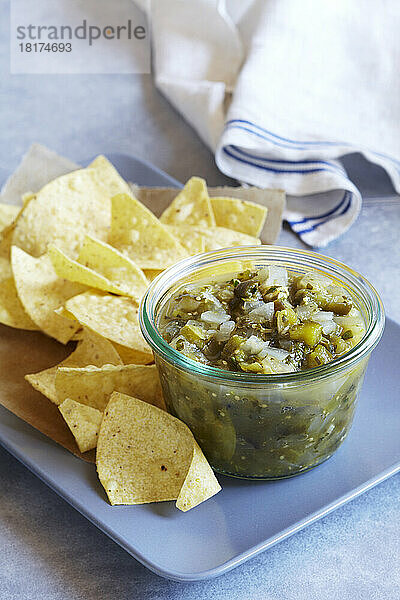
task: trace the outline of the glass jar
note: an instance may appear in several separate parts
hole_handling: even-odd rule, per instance
[[[153,350],[167,408],[170,412],[188,425],[213,468],[220,473],[238,477],[268,479],[288,477],[305,471],[328,459],[342,443],[349,431],[352,423],[357,399],[370,355],[382,335],[384,324],[384,310],[378,294],[366,279],[350,268],[331,258],[308,251],[270,246],[228,248],[199,255],[183,260],[165,271],[152,282],[141,304],[140,322],[143,335]],[[331,279],[333,284],[343,286],[363,315],[366,330],[363,339],[349,351],[327,364],[304,371],[269,375],[227,371],[199,363],[174,350],[162,337],[158,329],[159,318],[165,303],[180,286],[188,283],[209,281],[217,276],[227,278],[247,268],[262,268],[268,265],[285,266],[294,276],[313,271]]]

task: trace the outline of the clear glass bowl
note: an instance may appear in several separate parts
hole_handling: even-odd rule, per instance
[[[238,477],[268,479],[288,477],[305,471],[328,459],[344,440],[351,427],[357,398],[363,379],[370,354],[380,339],[384,326],[384,310],[378,294],[365,278],[338,261],[309,251],[270,246],[229,248],[196,256],[182,261],[165,271],[152,282],[141,304],[140,321],[143,335],[153,350],[168,410],[188,425],[213,468],[220,473]],[[190,282],[211,280],[211,276],[226,274],[226,278],[248,267],[251,262],[257,269],[271,264],[283,266],[296,275],[312,270],[332,279],[335,284],[344,287],[360,309],[365,321],[366,332],[362,340],[347,353],[325,365],[301,372],[267,375],[227,371],[199,363],[174,350],[162,337],[158,329],[159,317],[164,304],[180,285]]]

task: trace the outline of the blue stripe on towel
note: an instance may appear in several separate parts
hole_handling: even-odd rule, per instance
[[[296,221],[288,220],[287,222],[291,225],[296,225],[306,223],[312,220],[316,220],[325,218],[331,216],[338,210],[342,207],[346,200],[348,192],[346,191],[342,199],[338,204],[338,205],[329,211],[325,213],[318,215],[319,216],[305,217]]]
[[[252,134],[260,138],[268,141],[277,146],[288,149],[304,150],[305,148],[301,146],[293,146],[293,144],[285,143],[280,142],[273,138],[272,135],[266,135],[248,128],[243,125],[235,124],[237,123],[233,123],[228,127],[231,129],[239,129]]]
[[[231,150],[237,150],[232,146],[227,146],[222,149],[225,154],[234,159],[242,163],[259,169],[276,173],[287,174],[298,174],[305,175],[314,173],[319,172],[332,172],[337,174],[337,169],[330,168],[324,167],[308,169],[279,169],[274,167],[270,167],[266,165],[260,165],[254,162],[254,160],[264,160],[257,157],[253,157],[252,156],[253,160],[248,160],[239,156],[235,155]]]
[[[348,199],[343,209],[338,213],[332,216],[327,217],[305,229],[299,230],[294,230],[297,234],[302,235],[313,231],[320,226],[325,223],[347,213],[352,203],[352,195],[350,192],[346,192],[345,197],[348,196]]]
[[[343,142],[315,141],[298,141],[283,137],[276,134],[250,121],[242,119],[231,119],[233,120],[227,121],[226,126],[230,127],[239,124],[247,125],[248,126],[253,127],[259,131],[264,133],[271,137],[291,145],[302,146],[301,150],[311,146],[341,146],[345,145],[351,147],[348,143]]]
[[[231,148],[240,155],[245,157],[263,162],[275,164],[288,165],[294,165],[298,166],[305,165],[325,165],[329,167],[329,170],[333,169],[337,171],[342,175],[346,175],[344,168],[332,162],[323,160],[314,160],[308,159],[297,161],[289,160],[273,159],[259,156],[251,154],[243,150],[235,145],[231,145],[227,147]],[[249,130],[250,134],[252,132]]]
[[[280,136],[250,121],[243,119],[233,119],[226,122],[226,128],[238,128],[258,136],[264,139],[267,139],[276,145],[283,147],[295,149],[304,150],[314,147],[324,147],[328,146],[332,147],[339,146],[345,146],[349,148],[349,151],[356,152],[360,152],[360,149],[356,148],[350,144],[346,142],[318,141],[304,141],[294,140]],[[400,161],[386,154],[375,151],[374,150],[366,149],[367,152],[390,161],[400,170]],[[257,130],[256,132],[240,125],[246,125]],[[265,136],[261,135],[260,131],[267,135]],[[280,143],[276,140],[279,140],[285,143]]]

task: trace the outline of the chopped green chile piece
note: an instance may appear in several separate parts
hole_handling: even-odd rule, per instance
[[[365,326],[361,313],[347,291],[328,278],[311,271],[299,276],[280,266],[271,265],[258,270],[247,270],[240,273],[232,273],[224,279],[215,277],[203,282],[189,283],[180,287],[164,305],[159,321],[159,328],[164,339],[174,348],[189,358],[207,365],[230,371],[265,374],[293,372],[314,368],[330,362],[351,349],[365,334]]]
[[[292,340],[296,340],[304,342],[307,346],[312,347],[316,346],[320,342],[322,338],[322,326],[318,323],[310,321],[305,322],[294,326],[289,330],[289,335]]]

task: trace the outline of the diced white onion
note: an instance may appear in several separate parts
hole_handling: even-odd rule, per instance
[[[218,341],[226,341],[229,339],[231,334],[235,327],[235,322],[233,321],[226,321],[220,325],[220,329],[215,334],[215,339]]]
[[[272,285],[283,286],[287,286],[288,282],[288,274],[286,269],[287,268],[273,265],[269,267],[269,271],[268,282]]]
[[[338,326],[337,325],[332,319],[331,321],[327,321],[322,324],[322,328],[323,332],[325,335],[329,335],[335,332]]]
[[[271,285],[282,286],[287,286],[288,282],[288,274],[286,268],[278,266],[272,265],[268,267],[265,267],[258,272],[257,278],[260,282]]]
[[[244,312],[246,312],[248,313],[254,309],[264,305],[264,302],[261,300],[254,300],[250,301],[246,301],[244,308]]]
[[[216,308],[222,309],[222,305],[220,301],[209,291],[207,290],[205,290],[202,294],[203,299],[207,301],[212,303]]]
[[[263,358],[268,355],[269,356],[276,359],[276,360],[283,361],[286,359],[289,354],[289,352],[283,349],[271,347],[264,347],[263,352],[264,356],[261,357]]]
[[[231,320],[227,321],[226,321],[220,325],[220,332],[223,333],[231,333],[235,327],[235,322]]]
[[[362,318],[358,316],[347,315],[345,316],[334,316],[333,318],[334,322],[342,326],[343,327],[351,328],[355,326],[362,326]]]
[[[255,355],[262,351],[268,344],[268,342],[265,342],[256,336],[252,335],[242,344],[241,349],[251,355]]]
[[[312,314],[312,321],[322,324],[326,323],[328,321],[332,321],[334,314],[333,312],[323,311],[319,311]]]
[[[205,311],[200,316],[201,320],[208,324],[220,324],[230,319],[229,315],[224,312]]]
[[[300,305],[295,308],[295,309],[297,316],[302,320],[310,320],[315,312],[316,312],[315,305]]]
[[[271,320],[273,318],[274,312],[274,303],[272,302],[265,303],[261,302],[259,306],[255,307],[254,309],[250,311],[249,316],[253,318],[263,318],[267,320]]]

